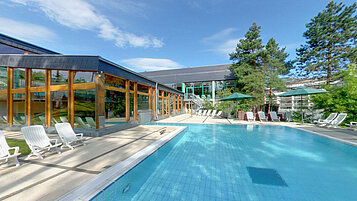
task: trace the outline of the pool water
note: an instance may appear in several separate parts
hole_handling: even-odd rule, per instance
[[[295,129],[281,126],[241,125],[211,125],[189,124],[166,124],[189,126],[186,130],[178,135],[135,167],[94,197],[92,200],[156,200],[160,201],[179,200],[290,200],[302,201],[307,200],[357,200],[357,148],[337,142]]]

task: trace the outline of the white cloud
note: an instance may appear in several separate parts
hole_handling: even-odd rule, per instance
[[[183,66],[176,62],[169,59],[146,58],[145,58],[130,58],[132,59],[128,59],[122,60],[120,61],[128,65],[133,69],[137,71],[147,71],[164,70],[183,67]]]
[[[54,33],[50,30],[44,27],[37,25],[25,22],[22,22],[0,17],[0,32],[10,36],[24,40],[32,41],[36,42],[43,41],[50,41],[56,37],[56,34]]]
[[[216,53],[220,55],[223,55],[227,57],[230,53],[234,52],[235,49],[238,42],[239,42],[240,38],[235,38],[233,35],[232,37],[233,33],[238,29],[232,28],[228,28],[219,32],[207,37],[202,39],[202,42],[208,46],[209,48],[205,51],[208,51]]]
[[[83,30],[96,31],[101,38],[114,41],[115,45],[121,47],[131,46],[132,47],[153,47],[157,48],[163,46],[163,42],[155,37],[147,36],[139,36],[135,34],[124,31],[114,26],[108,18],[100,13],[96,8],[84,0],[72,0],[68,1],[62,0],[11,0],[11,1],[34,8],[38,8],[42,11],[52,20],[70,28]]]

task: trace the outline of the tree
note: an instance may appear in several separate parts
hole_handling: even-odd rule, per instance
[[[307,39],[306,44],[301,46],[301,48],[297,49],[297,70],[299,75],[311,77],[326,77],[328,86],[330,84],[333,74],[340,72],[345,69],[351,58],[355,52],[355,48],[357,43],[357,18],[356,14],[357,2],[350,6],[346,6],[342,3],[337,4],[333,1],[330,1],[324,10],[316,16],[306,25],[307,29],[302,35]]]
[[[285,48],[280,48],[278,43],[276,43],[275,39],[271,38],[265,47],[266,52],[265,50],[266,55],[263,58],[265,81],[266,88],[270,89],[269,90],[268,98],[269,102],[268,109],[268,114],[270,111],[270,107],[273,101],[272,93],[272,89],[276,89],[281,91],[285,90],[285,81],[280,78],[279,75],[286,75],[289,71],[291,67],[292,66],[290,62],[285,61],[288,56],[289,55],[285,52]]]
[[[240,39],[238,45],[237,43],[236,52],[230,54],[230,60],[233,60],[233,64],[229,68],[234,74],[237,78],[237,85],[240,91],[240,92],[248,94],[253,96],[256,98],[250,100],[250,105],[254,105],[253,106],[262,104],[264,99],[264,93],[265,89],[264,76],[262,65],[264,53],[262,42],[260,38],[260,31],[261,27],[254,22],[245,35],[245,39]]]

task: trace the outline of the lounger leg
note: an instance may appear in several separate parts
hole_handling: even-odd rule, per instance
[[[15,158],[14,156],[13,160],[16,167],[20,166],[20,164],[16,156]]]

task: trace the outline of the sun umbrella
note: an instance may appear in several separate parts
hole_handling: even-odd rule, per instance
[[[321,90],[307,87],[305,86],[301,86],[303,87],[297,87],[296,89],[286,92],[277,96],[282,97],[299,96],[300,96],[300,107],[302,116],[301,120],[303,124],[303,120],[302,103],[302,96],[304,95],[317,94],[324,93],[328,93],[328,91]]]
[[[221,101],[237,101],[236,103],[238,106],[238,100],[251,98],[255,98],[252,96],[243,94],[236,92],[226,97],[221,99]],[[237,114],[236,112],[236,116],[237,118]]]

